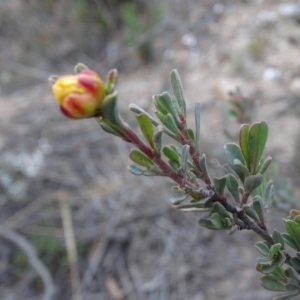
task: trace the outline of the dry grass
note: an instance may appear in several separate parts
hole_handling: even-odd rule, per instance
[[[32,27],[40,22],[41,7],[31,5],[25,9],[39,9],[30,24],[19,9],[6,6],[17,29],[15,33],[0,32],[0,42],[5,41],[6,48],[0,58],[4,68],[1,72],[1,82],[6,83],[0,96],[0,108],[3,113],[0,122],[0,171],[1,187],[0,204],[1,226],[21,235],[37,252],[38,257],[48,269],[54,283],[56,295],[53,299],[112,300],[130,299],[193,300],[237,300],[270,299],[273,294],[259,287],[259,276],[255,270],[256,253],[252,244],[258,239],[251,233],[243,232],[229,237],[223,232],[213,232],[197,227],[198,214],[174,211],[168,203],[170,182],[164,179],[135,177],[127,171],[129,147],[121,141],[102,132],[93,120],[71,121],[61,116],[51,97],[49,86],[40,83],[29,88],[22,88],[24,81],[31,84],[36,78],[45,79],[49,70],[57,69],[71,71],[73,62],[80,60],[103,71],[114,66],[121,66],[119,89],[122,109],[127,120],[134,124],[133,115],[126,111],[127,104],[132,101],[152,110],[151,95],[168,89],[167,74],[174,67],[179,69],[186,87],[189,110],[192,114],[194,101],[201,101],[203,109],[203,149],[210,160],[217,157],[222,164],[222,145],[227,141],[222,129],[229,124],[216,107],[216,99],[225,99],[227,91],[240,85],[248,96],[259,98],[260,108],[257,119],[265,118],[270,124],[271,136],[268,150],[288,171],[294,156],[294,141],[299,125],[299,117],[291,113],[290,105],[297,111],[297,98],[300,94],[295,83],[299,76],[296,65],[298,49],[289,42],[291,36],[298,41],[299,26],[294,19],[281,16],[277,1],[259,1],[230,2],[216,6],[210,1],[184,3],[170,0],[165,2],[166,12],[160,27],[148,30],[140,39],[154,38],[155,62],[143,66],[136,62],[135,47],[120,46],[119,30],[108,42],[106,50],[114,44],[116,53],[111,57],[104,52],[88,56],[79,48],[81,32],[75,32],[68,57],[62,50],[55,56],[49,54],[50,48],[29,47],[28,55],[16,47],[24,44],[22,31],[33,35]],[[3,239],[0,248],[0,298],[5,300],[14,299],[45,299],[45,286],[34,269],[29,265],[21,247]],[[63,38],[71,29],[59,32],[52,18],[49,25],[40,26],[40,31],[47,43],[57,34]],[[283,76],[273,82],[263,79],[264,70],[270,67],[280,68]],[[260,24],[262,11],[276,12],[278,20]],[[61,194],[68,205],[60,206]],[[231,124],[232,131],[237,131],[237,126]],[[103,57],[101,65],[95,61]],[[18,8],[20,1],[13,1]],[[273,220],[274,227],[280,223]],[[217,173],[218,166],[212,163]],[[120,63],[121,57],[126,63]]]

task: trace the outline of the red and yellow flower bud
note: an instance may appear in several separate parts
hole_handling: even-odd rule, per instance
[[[105,90],[103,82],[99,75],[95,72],[86,68],[77,75],[66,75],[58,78],[52,86],[52,90],[55,97],[60,106],[62,113],[69,118],[78,119],[88,118],[98,116],[100,113],[103,100],[105,96]]]

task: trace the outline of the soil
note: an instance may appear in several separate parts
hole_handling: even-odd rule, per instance
[[[188,110],[192,127],[194,103],[200,101],[202,108],[202,146],[215,175],[222,171],[224,162],[223,144],[235,140],[239,125],[226,117],[219,108],[220,104],[228,105],[228,92],[240,87],[245,95],[255,103],[254,121],[267,120],[270,132],[266,152],[274,158],[272,173],[279,191],[276,197],[278,205],[270,210],[268,217],[269,230],[283,230],[281,219],[286,216],[290,207],[297,206],[298,184],[299,165],[298,161],[300,76],[300,4],[296,1],[192,1],[162,0],[162,17],[156,25],[147,27],[130,45],[124,43],[126,24],[122,23],[104,31],[100,24],[92,23],[70,2],[48,1],[44,5],[29,1],[13,0],[0,4],[0,112],[0,221],[0,298],[4,300],[27,299],[49,299],[45,292],[54,281],[55,294],[52,299],[101,300],[141,300],[145,299],[178,300],[269,300],[277,294],[263,289],[259,282],[260,274],[255,270],[256,260],[260,255],[253,246],[259,239],[253,232],[239,231],[230,236],[224,231],[210,231],[197,225],[201,214],[176,211],[170,205],[172,183],[165,178],[134,177],[127,169],[130,146],[102,131],[93,120],[72,121],[61,115],[51,93],[47,78],[53,74],[71,73],[75,64],[80,61],[102,74],[115,67],[119,69],[118,91],[123,116],[132,126],[136,126],[134,115],[127,108],[129,103],[136,103],[153,113],[152,95],[170,90],[169,73],[174,68],[178,69],[184,84]],[[11,236],[11,231],[24,238],[36,249],[37,255],[50,274],[50,284],[42,280],[28,261],[23,249],[6,236],[3,232]],[[151,54],[146,60],[139,53],[146,40]],[[76,242],[77,258],[72,247],[72,240]],[[72,257],[68,261],[67,247],[71,248]],[[225,129],[233,134],[233,139],[224,134]],[[106,1],[99,1],[98,6],[107,5]],[[114,5],[121,5],[122,1],[114,1]]]

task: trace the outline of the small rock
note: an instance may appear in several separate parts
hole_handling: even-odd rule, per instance
[[[288,3],[290,4],[283,4],[279,5],[278,10],[281,15],[285,17],[292,17],[299,16],[300,14],[300,5],[299,5],[292,3]]]
[[[265,70],[263,74],[263,79],[267,81],[277,81],[281,79],[282,78],[282,74],[281,70],[280,70],[276,68],[269,68],[265,69]]]
[[[300,96],[300,77],[296,77],[298,78],[295,78],[292,82],[290,86],[291,90],[291,91]]]
[[[194,48],[197,44],[197,40],[195,36],[196,35],[194,35],[190,33],[187,33],[182,36],[180,41],[183,46],[187,48]]]
[[[216,3],[215,5],[214,3],[213,10],[214,13],[219,15],[219,14],[223,13],[224,9],[224,5],[221,3]]]
[[[277,13],[272,11],[262,10],[256,15],[256,19],[255,20],[258,25],[271,25],[277,22],[278,18],[278,17]]]

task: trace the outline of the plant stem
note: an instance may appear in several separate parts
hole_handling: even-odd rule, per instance
[[[249,219],[248,217],[243,210],[238,211],[235,207],[228,203],[226,199],[224,200],[220,200],[217,195],[218,194],[214,194],[212,198],[213,202],[218,202],[223,205],[224,208],[229,212],[233,214],[236,214],[237,218],[243,223],[245,227],[240,229],[246,229],[251,230],[258,234],[262,239],[266,241],[271,245],[275,244],[274,243],[273,239],[266,230],[262,228]],[[285,263],[291,266],[291,257],[288,253],[284,253],[286,258]],[[240,225],[242,224],[237,224]]]
[[[179,174],[173,171],[169,165],[164,161],[161,159],[160,155],[154,152],[148,145],[143,142],[140,138],[128,124],[125,124],[124,129],[125,140],[126,140],[134,145],[140,150],[158,166],[162,170],[162,174],[160,174],[160,175],[169,177],[181,186],[188,186],[191,190],[195,192],[199,192],[199,187],[196,185],[186,180],[186,178]]]
[[[183,116],[179,114],[179,119],[180,117],[181,121],[178,125],[177,123],[179,129],[181,133],[179,137],[180,141],[183,145],[189,145],[190,147],[190,154],[197,170],[198,171],[201,178],[207,185],[211,185],[211,179],[207,176],[204,173],[200,165],[200,154],[197,150],[194,141],[190,138],[188,134],[186,122]]]
[[[213,202],[218,202],[223,205],[225,209],[229,212],[233,214],[236,214],[239,220],[240,220],[244,223],[245,227],[244,229],[248,229],[254,231],[266,241],[272,245],[274,244],[272,237],[268,234],[268,232],[260,227],[250,220],[243,210],[239,210],[239,212],[235,207],[228,203],[226,199],[225,200],[220,200],[216,193],[212,198]]]
[[[240,207],[244,207],[242,206],[245,205],[247,202],[250,195],[251,194],[245,191],[243,194],[242,199],[240,205]]]

